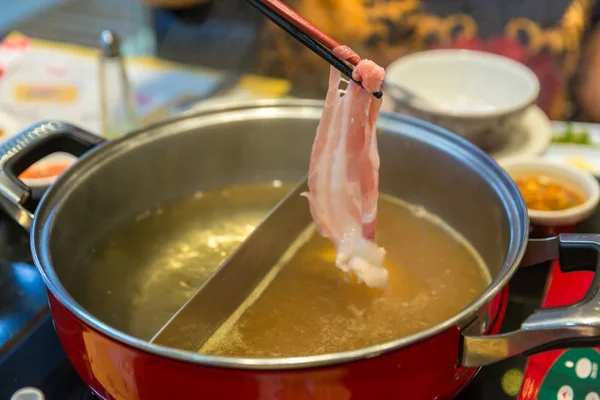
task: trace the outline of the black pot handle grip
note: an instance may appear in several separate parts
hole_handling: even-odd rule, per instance
[[[32,212],[28,210],[27,205],[31,195],[31,191],[18,177],[24,170],[46,156],[56,152],[67,152],[78,157],[105,141],[102,138],[70,124],[57,121],[46,121],[32,126],[0,144],[0,204],[5,211],[25,228],[29,231],[33,217]]]
[[[593,280],[583,299],[577,303],[568,306],[536,310],[516,331],[490,336],[464,336],[462,360],[463,365],[472,367],[486,365],[518,354],[531,355],[545,351],[579,347],[600,347],[600,234],[562,234],[553,238],[529,240],[533,248],[547,250],[547,257],[537,254],[536,259],[540,261],[553,259],[556,254],[559,258],[560,266],[562,272],[590,271],[594,272]]]

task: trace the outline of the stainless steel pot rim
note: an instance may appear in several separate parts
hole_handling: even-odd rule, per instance
[[[378,126],[398,124],[411,125],[431,132],[476,160],[496,177],[492,182],[509,210],[511,229],[510,245],[500,273],[478,298],[453,317],[438,325],[413,335],[378,345],[351,351],[311,356],[280,358],[240,358],[205,355],[152,344],[117,330],[93,316],[74,300],[61,283],[54,270],[49,252],[49,228],[55,215],[55,204],[60,204],[60,189],[94,170],[100,161],[128,148],[131,138],[143,135],[150,130],[181,121],[224,112],[261,110],[262,115],[276,116],[278,111],[289,109],[320,111],[325,103],[317,100],[276,99],[272,100],[238,101],[203,106],[199,108],[134,131],[125,136],[91,150],[57,180],[44,195],[36,212],[31,231],[31,246],[34,262],[39,270],[45,283],[52,295],[80,320],[97,331],[124,344],[158,356],[205,366],[241,369],[270,370],[295,369],[321,367],[369,359],[414,344],[455,326],[461,321],[473,314],[504,288],[516,270],[526,248],[529,225],[525,205],[519,195],[518,189],[506,172],[481,150],[465,140],[441,128],[417,119],[382,112]]]

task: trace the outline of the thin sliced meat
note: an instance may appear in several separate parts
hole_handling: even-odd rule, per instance
[[[331,240],[337,248],[336,265],[345,272],[353,273],[359,281],[369,286],[383,289],[387,286],[388,272],[383,266],[385,250],[374,243],[377,211],[379,170],[379,158],[376,133],[376,122],[382,102],[370,93],[380,91],[385,71],[370,60],[361,60],[354,70],[353,79],[361,82],[364,88],[353,82],[342,79],[340,72],[332,67],[330,71],[329,86],[322,116],[313,145],[308,178],[309,192],[303,194],[308,198],[312,216],[321,235]],[[346,46],[340,46],[332,52],[339,57],[345,59],[356,54]],[[345,90],[339,88],[342,81],[348,85]]]

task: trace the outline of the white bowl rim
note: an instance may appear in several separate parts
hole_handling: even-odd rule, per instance
[[[577,206],[563,210],[549,211],[534,210],[528,209],[528,215],[533,224],[553,227],[573,225],[584,220],[592,214],[600,202],[600,184],[594,175],[589,172],[556,161],[543,159],[539,157],[530,157],[524,156],[508,158],[499,162],[499,164],[510,176],[510,167],[521,166],[544,167],[545,174],[552,177],[554,171],[560,170],[567,175],[574,177],[577,182],[573,184],[584,190],[587,197],[585,202]]]
[[[509,107],[497,108],[492,111],[485,110],[465,111],[456,111],[439,109],[423,106],[419,106],[418,103],[403,103],[417,110],[441,117],[478,119],[497,118],[523,110],[535,103],[540,93],[540,83],[538,78],[532,70],[523,64],[504,56],[489,52],[477,50],[465,49],[432,49],[410,53],[395,60],[386,67],[386,78],[390,76],[390,72],[402,65],[416,60],[429,59],[437,57],[459,56],[465,59],[473,59],[477,58],[490,61],[503,63],[510,71],[522,74],[525,78],[530,80],[533,88],[529,95],[513,105]],[[389,95],[394,98],[390,93]]]

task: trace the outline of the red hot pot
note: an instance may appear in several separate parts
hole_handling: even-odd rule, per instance
[[[383,192],[423,206],[439,216],[468,239],[487,264],[493,280],[479,297],[450,319],[425,331],[376,346],[343,353],[293,358],[249,359],[209,356],[151,344],[148,338],[133,334],[126,323],[111,323],[119,309],[128,316],[136,314],[135,294],[124,284],[120,293],[113,293],[119,300],[119,308],[110,310],[101,296],[86,296],[88,289],[99,293],[124,277],[115,274],[115,282],[93,279],[95,273],[81,253],[118,223],[154,205],[193,193],[231,184],[277,180],[293,182],[305,177],[315,129],[321,116],[321,101],[279,100],[212,106],[134,131],[114,141],[104,142],[96,136],[62,122],[42,122],[15,136],[0,147],[0,202],[5,211],[31,232],[31,250],[48,290],[49,304],[58,336],[75,369],[99,398],[136,400],[200,398],[205,399],[432,399],[451,398],[474,377],[479,367],[518,354],[529,354],[562,347],[600,345],[600,303],[598,274],[584,301],[566,308],[541,310],[529,317],[518,331],[497,335],[505,311],[508,282],[520,264],[530,264],[560,256],[563,270],[596,270],[600,240],[598,235],[566,235],[528,242],[528,213],[517,188],[506,173],[482,151],[457,136],[419,120],[383,113],[378,122],[381,168],[380,187]],[[34,214],[30,208],[30,190],[15,177],[46,154],[63,150],[82,157],[48,189]],[[148,267],[143,263],[131,264],[126,274]]]

